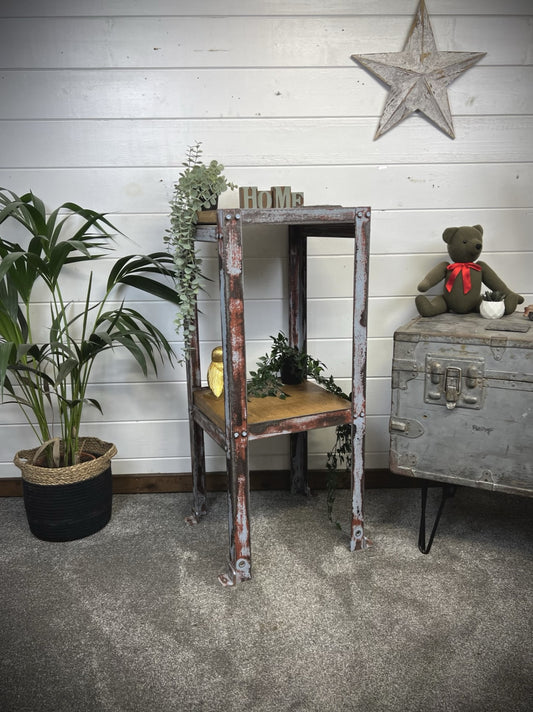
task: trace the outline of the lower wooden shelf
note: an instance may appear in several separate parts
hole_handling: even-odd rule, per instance
[[[282,399],[276,397],[250,398],[247,403],[248,437],[252,439],[292,433],[319,428],[335,426],[351,422],[351,403],[345,399],[327,391],[313,382],[308,381],[296,386],[283,386],[288,398]],[[225,435],[224,396],[216,398],[207,387],[195,391],[193,397],[193,417],[217,442],[223,442]]]

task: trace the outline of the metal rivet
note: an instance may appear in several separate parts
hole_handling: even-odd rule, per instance
[[[363,530],[359,527],[354,530],[354,537],[359,539],[360,538],[363,536]]]
[[[226,220],[231,220],[232,217],[231,214],[226,214],[225,217]]]
[[[235,213],[235,219],[238,220],[239,220],[241,216],[238,212],[236,215]]]
[[[239,433],[238,432],[234,432],[233,436],[236,440],[239,436]]]
[[[243,430],[242,433],[241,433],[243,437],[247,437],[248,434],[246,430]]]

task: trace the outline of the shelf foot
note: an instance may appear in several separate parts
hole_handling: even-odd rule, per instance
[[[244,558],[241,558],[237,560],[235,567],[232,562],[228,562],[228,569],[227,573],[223,573],[218,576],[219,582],[225,587],[232,587],[241,582],[246,581],[251,579],[251,564],[249,560]]]
[[[207,510],[198,512],[193,509],[190,515],[189,515],[184,518],[185,523],[191,526],[196,526],[207,514]]]
[[[236,584],[232,576],[228,574],[220,574],[218,577],[219,582],[225,587],[232,587]]]
[[[364,536],[363,539],[359,539],[354,541],[352,540],[350,543],[350,551],[359,551],[364,550],[371,547],[373,545],[373,541]]]

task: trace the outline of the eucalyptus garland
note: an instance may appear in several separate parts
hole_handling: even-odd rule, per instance
[[[195,329],[195,309],[203,278],[201,271],[201,259],[195,249],[195,237],[199,211],[216,207],[218,196],[229,188],[233,190],[237,185],[228,181],[223,174],[224,166],[213,159],[207,166],[201,160],[201,142],[197,142],[188,148],[183,164],[184,169],[179,175],[170,204],[170,225],[164,237],[164,241],[172,251],[176,272],[176,286],[180,300],[175,319],[176,332],[181,333],[184,342],[183,356],[186,360],[189,356],[191,342]]]

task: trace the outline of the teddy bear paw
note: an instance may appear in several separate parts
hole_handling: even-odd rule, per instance
[[[422,295],[417,295],[415,298],[415,304],[418,311],[421,316],[426,317],[434,316],[448,311],[448,307],[443,297],[437,296],[432,299]]]
[[[524,303],[524,297],[521,295],[515,293],[511,293],[506,296],[504,301],[505,305],[505,315],[509,314],[514,313],[518,305]]]

